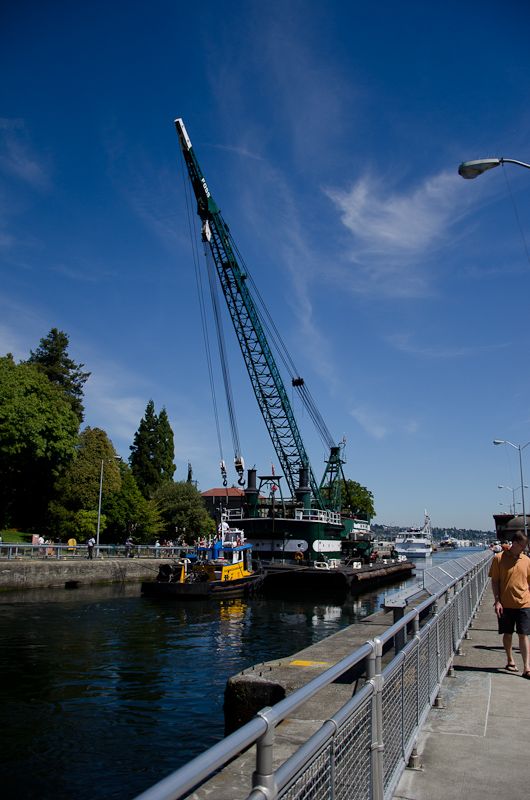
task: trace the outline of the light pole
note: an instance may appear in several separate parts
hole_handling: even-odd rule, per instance
[[[491,169],[507,163],[515,164],[530,169],[530,164],[517,160],[506,158],[488,158],[486,159],[480,159],[461,163],[458,169],[458,172],[460,176],[466,179],[473,179]]]
[[[103,475],[105,459],[101,459],[100,477],[99,488],[98,511],[97,521],[96,544],[96,557],[99,558],[99,543],[100,533],[101,513],[102,495]],[[115,456],[114,459],[118,461],[121,460],[120,456]],[[107,463],[112,463],[113,459],[107,459],[106,458]]]
[[[493,442],[494,445],[502,445],[506,444],[519,451],[519,460],[522,500],[522,509],[524,525],[524,532],[527,537],[527,523],[525,507],[525,500],[524,489],[525,487],[523,477],[522,456],[522,452],[530,443],[530,441],[523,445],[513,443],[507,440],[501,440],[495,439]],[[515,508],[514,510],[514,516],[515,514]]]
[[[103,477],[104,461],[102,458],[101,462],[100,477],[99,490],[98,513],[97,522],[96,545],[96,557],[99,558],[99,545],[100,529],[101,513],[102,491]]]
[[[513,488],[506,485],[498,485],[498,489],[505,489],[512,492],[513,509],[513,513],[515,516],[516,512],[516,508],[515,493],[520,487],[517,487]],[[528,488],[528,486],[524,484],[524,488]]]
[[[512,507],[513,507],[513,513],[515,516],[515,491],[516,490],[511,487],[503,485],[498,485],[497,489],[505,489],[512,492],[512,496],[513,506],[511,506],[510,507],[510,513],[512,513]]]

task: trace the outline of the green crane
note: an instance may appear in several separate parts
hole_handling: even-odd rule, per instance
[[[340,488],[343,477],[341,447],[335,444],[327,429],[320,418],[330,452],[325,472],[320,485],[316,482],[284,384],[266,337],[256,306],[247,285],[247,275],[241,268],[236,257],[237,248],[201,170],[183,121],[180,117],[175,123],[184,159],[197,204],[197,212],[202,224],[202,240],[209,248],[256,398],[293,498],[300,488],[298,484],[301,475],[307,476],[314,505],[320,509],[331,508],[340,512]],[[293,379],[293,386],[304,392],[304,380],[298,377]],[[325,485],[330,487],[325,494],[321,491]],[[314,407],[311,414],[320,416]]]

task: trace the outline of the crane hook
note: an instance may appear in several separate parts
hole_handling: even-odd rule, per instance
[[[220,469],[223,483],[223,487],[227,487],[227,473],[226,466],[224,460],[220,460]]]
[[[239,477],[238,482],[239,486],[245,486],[244,471],[245,466],[244,461],[242,456],[236,456],[234,460],[235,469]]]

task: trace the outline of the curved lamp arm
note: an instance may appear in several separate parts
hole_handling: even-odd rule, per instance
[[[517,160],[506,158],[489,158],[462,162],[457,170],[460,176],[466,179],[472,179],[477,177],[488,170],[504,164],[505,163],[510,163],[530,169],[530,164]]]

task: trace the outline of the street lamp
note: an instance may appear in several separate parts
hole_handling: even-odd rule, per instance
[[[525,487],[523,478],[522,457],[522,452],[530,443],[530,441],[523,445],[513,443],[507,440],[502,440],[497,439],[493,440],[493,445],[504,445],[506,444],[519,451],[520,478],[521,482],[520,486],[522,495],[522,509],[524,524],[524,532],[527,537],[527,521],[525,509],[525,500],[524,489]],[[515,514],[515,507],[514,509],[514,516]]]
[[[512,507],[513,509],[513,513],[515,516],[515,491],[516,490],[511,487],[502,485],[498,485],[497,489],[505,489],[512,492],[512,496],[513,506],[510,506],[510,513],[512,513]]]
[[[466,179],[473,179],[487,171],[498,166],[508,163],[515,164],[530,169],[530,164],[517,160],[505,158],[486,158],[488,159],[483,159],[468,161],[461,163],[458,169],[458,172],[460,176]]]
[[[515,492],[521,487],[517,487],[513,488],[506,485],[498,485],[497,489],[505,489],[512,492],[513,510],[513,514],[515,515],[516,513],[516,509]],[[524,484],[524,488],[528,488],[528,486]],[[512,509],[512,508],[510,508],[510,513]]]

